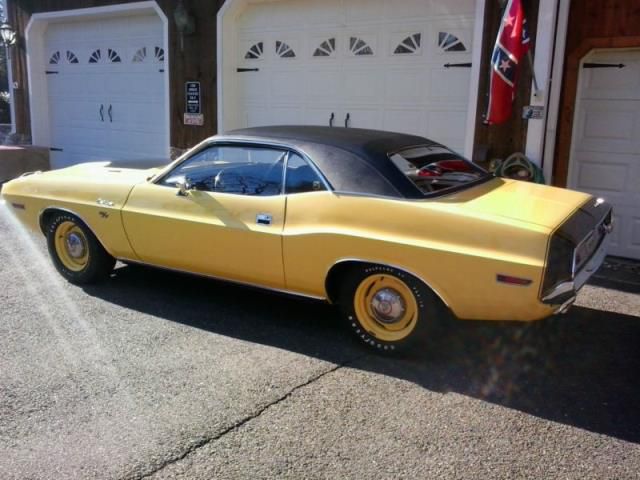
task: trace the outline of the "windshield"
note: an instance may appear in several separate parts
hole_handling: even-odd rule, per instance
[[[474,184],[478,181],[490,177],[489,173],[458,154],[440,145],[412,147],[390,155],[389,156],[392,161],[420,190],[425,195],[444,192],[457,187]]]

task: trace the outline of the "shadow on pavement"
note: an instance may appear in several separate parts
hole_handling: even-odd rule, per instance
[[[531,324],[512,324],[480,322],[457,322],[426,352],[389,358],[370,355],[343,330],[335,310],[325,304],[153,269],[125,266],[117,270],[109,282],[84,289],[91,295],[136,311],[226,336],[271,346],[333,362],[342,362],[359,357],[350,367],[403,379],[437,392],[454,392],[522,411],[532,415],[640,444],[640,381],[640,318],[608,312],[576,307],[566,315]]]

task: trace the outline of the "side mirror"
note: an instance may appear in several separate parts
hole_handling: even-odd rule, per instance
[[[190,191],[194,189],[193,185],[190,180],[189,178],[185,177],[184,181],[182,182],[177,182],[176,185],[178,189],[177,196],[188,196],[189,192]]]

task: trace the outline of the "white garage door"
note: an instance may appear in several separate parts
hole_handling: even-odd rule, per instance
[[[591,54],[585,61],[587,68],[581,68],[580,81],[574,126],[573,147],[569,180],[570,186],[605,198],[614,205],[614,216],[615,226],[610,254],[624,257],[640,259],[640,51],[609,51]],[[611,68],[610,64],[623,64],[625,68]]]
[[[391,2],[384,0],[291,0],[250,5],[239,18],[238,61],[237,85],[240,123],[249,126],[276,124],[302,124],[327,125],[382,129],[423,135],[463,151],[469,89],[475,2],[471,0],[448,1],[398,0]]]
[[[47,88],[48,92],[52,166],[56,168],[81,162],[100,160],[155,160],[168,158],[166,123],[165,78],[165,53],[163,47],[163,28],[158,16],[137,16],[55,24],[50,24],[45,35]]]

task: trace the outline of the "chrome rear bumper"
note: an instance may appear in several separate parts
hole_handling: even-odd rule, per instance
[[[606,256],[607,248],[609,241],[608,231],[603,237],[601,243],[591,258],[585,265],[576,275],[572,281],[564,282],[559,284],[546,296],[542,300],[543,303],[550,305],[558,306],[554,313],[565,313],[575,301],[578,292],[588,280],[601,266]]]

